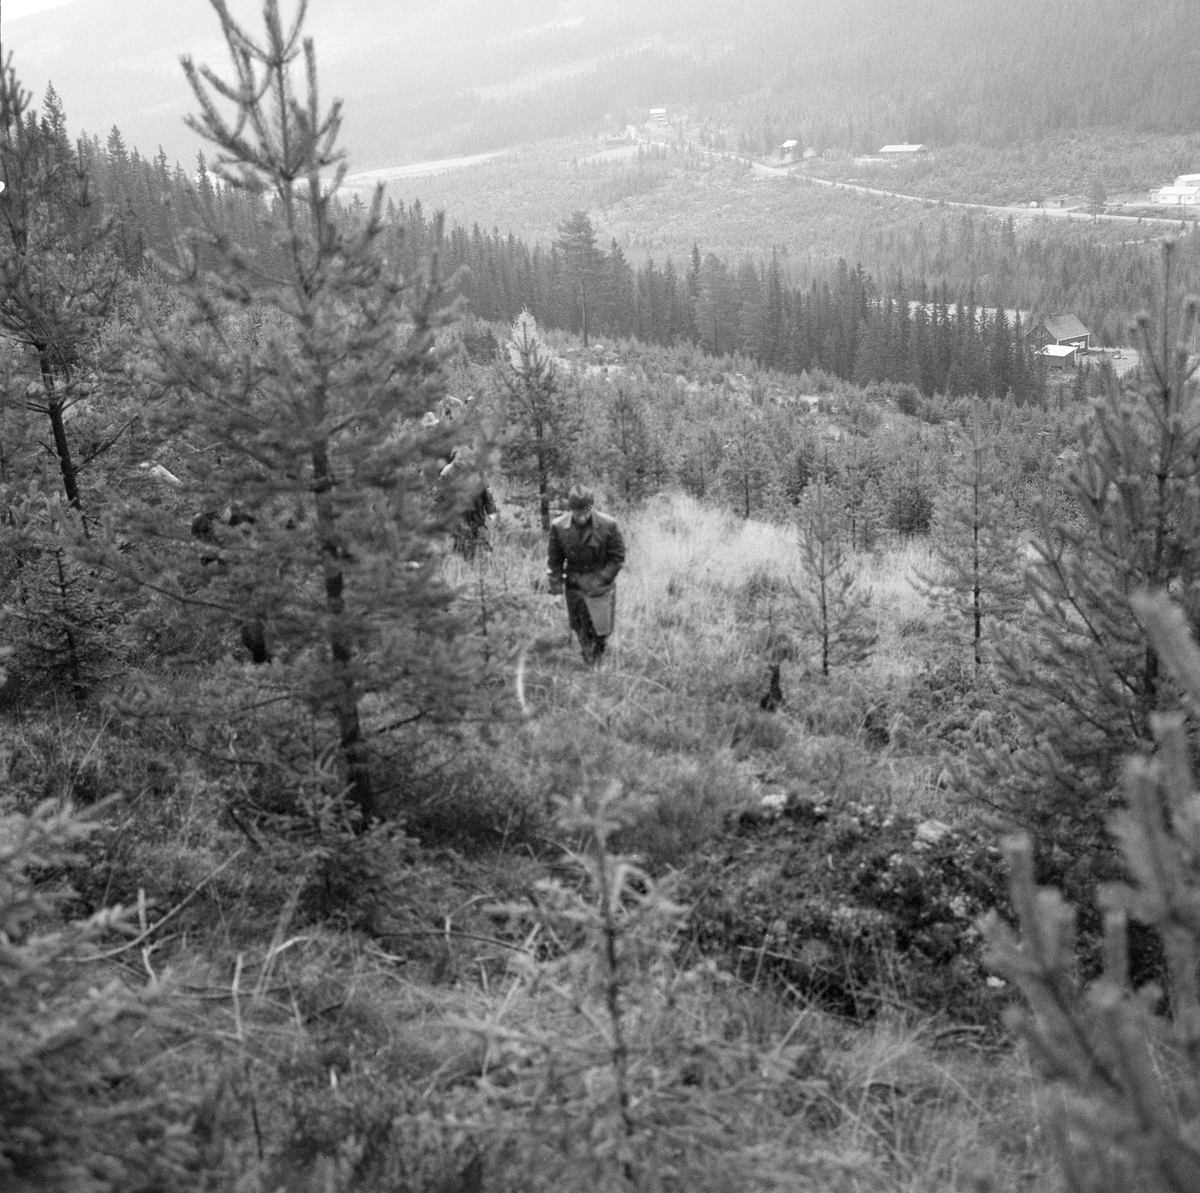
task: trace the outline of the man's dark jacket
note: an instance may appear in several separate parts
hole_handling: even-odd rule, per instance
[[[554,593],[561,589],[565,571],[566,587],[578,589],[588,596],[597,597],[605,595],[611,588],[625,560],[625,545],[616,521],[607,515],[593,511],[589,522],[577,527],[569,511],[551,522],[548,552],[548,570],[550,589]]]

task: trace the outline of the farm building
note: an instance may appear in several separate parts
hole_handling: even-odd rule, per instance
[[[1151,203],[1163,205],[1197,205],[1200,201],[1200,174],[1188,174],[1177,177],[1173,183],[1149,194]]]
[[[1069,344],[1046,344],[1038,350],[1037,355],[1045,359],[1049,368],[1054,369],[1075,368],[1077,361],[1077,347]]]
[[[1039,349],[1049,346],[1069,347],[1086,353],[1090,348],[1090,331],[1073,314],[1056,314],[1051,316],[1035,318],[1025,336],[1026,342]]]
[[[885,145],[880,149],[879,154],[884,157],[894,159],[903,159],[917,156],[925,152],[924,144],[901,143]]]
[[[780,145],[779,150],[781,157],[790,159],[796,156],[799,143],[796,139],[787,139]]]
[[[666,126],[668,122],[667,117],[668,113],[666,107],[661,108],[653,108],[649,110],[648,119],[648,124],[652,126]]]

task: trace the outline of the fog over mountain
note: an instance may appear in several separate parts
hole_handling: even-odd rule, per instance
[[[453,133],[459,123],[454,104],[491,102],[596,68],[602,57],[655,46],[697,53],[718,27],[721,3],[658,3],[650,13],[630,2],[524,0],[498,5],[489,0],[352,0],[311,0],[306,27],[317,43],[324,92],[347,100],[347,142],[357,165],[381,165],[413,151],[414,134]],[[199,145],[181,122],[193,106],[178,60],[183,52],[223,70],[227,59],[214,14],[205,0],[147,4],[142,0],[75,0],[64,7],[6,22],[3,49],[14,52],[19,74],[40,98],[50,80],[62,96],[72,125],[101,136],[117,123],[127,142],[151,154],[160,143],[171,157],[189,158]],[[257,29],[261,5],[253,0],[233,0],[230,11]],[[672,48],[670,39],[685,32],[687,36]]]
[[[316,40],[324,92],[346,99],[345,141],[354,167],[362,169],[614,127],[658,104],[687,108],[692,116],[800,137],[808,143],[863,149],[882,140],[1010,142],[1049,131],[1101,125],[1183,133],[1200,128],[1200,99],[1192,82],[1200,69],[1200,7],[1187,0],[1149,0],[1134,10],[1113,0],[1092,0],[1084,22],[1068,0],[959,0],[753,0],[734,6],[719,0],[512,0],[312,0],[307,27]],[[200,144],[181,124],[193,105],[177,61],[182,52],[223,69],[226,55],[206,0],[75,0],[50,11],[5,22],[4,49],[13,51],[19,74],[39,97],[51,79],[63,98],[71,125],[103,137],[115,123],[128,143],[151,155],[161,144],[170,157],[190,161]],[[259,27],[257,0],[233,0],[232,11]]]

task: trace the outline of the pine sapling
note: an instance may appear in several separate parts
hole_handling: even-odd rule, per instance
[[[552,489],[566,479],[571,469],[573,445],[580,432],[579,414],[562,388],[556,365],[531,313],[524,311],[514,322],[497,369],[497,378],[506,401],[508,427],[501,450],[510,473],[518,480],[535,485],[542,530],[549,531]]]
[[[621,495],[626,502],[640,501],[645,495],[651,464],[651,444],[646,423],[647,395],[618,384],[607,402],[608,453],[611,461],[609,471],[614,476]]]
[[[850,452],[843,465],[842,498],[844,502],[850,552],[871,551],[877,544],[884,521],[883,503],[876,477],[877,461],[863,451],[860,435],[852,434]]]
[[[341,105],[320,105],[314,44],[301,36],[304,2],[291,28],[284,27],[276,0],[266,0],[264,38],[256,38],[234,20],[223,0],[213,0],[233,66],[231,81],[186,59],[183,64],[201,110],[191,127],[217,148],[213,176],[257,200],[262,250],[235,243],[208,203],[196,202],[202,225],[191,233],[170,273],[180,296],[177,313],[164,324],[149,323],[150,378],[162,396],[151,413],[161,442],[192,448],[180,496],[191,508],[132,508],[122,520],[140,547],[126,556],[112,535],[103,560],[114,572],[212,619],[214,614],[243,629],[265,663],[270,656],[273,694],[311,708],[334,729],[345,783],[363,825],[381,813],[362,708],[371,693],[411,716],[446,709],[465,694],[465,669],[453,649],[452,593],[433,565],[445,531],[460,511],[435,499],[437,461],[447,456],[452,432],[426,417],[445,394],[437,332],[450,320],[434,254],[417,273],[403,273],[388,252],[381,191],[354,217],[341,214],[336,194],[346,166],[339,145]]]
[[[1195,1130],[1200,1101],[1200,805],[1185,721],[1178,713],[1153,717],[1156,756],[1130,758],[1124,775],[1125,808],[1111,824],[1129,880],[1104,888],[1104,975],[1085,988],[1076,977],[1074,913],[1057,891],[1035,887],[1033,848],[1027,836],[1006,842],[1014,904],[1019,915],[1019,937],[993,913],[983,925],[991,968],[1020,987],[1029,1011],[1010,1013],[1010,1023],[1029,1043],[1046,1076],[1058,1090],[1052,1122],[1069,1186],[1080,1193],[1187,1193],[1200,1187],[1200,1149]],[[1155,651],[1192,703],[1200,699],[1200,655],[1182,611],[1162,594],[1133,596],[1131,603]],[[1156,1013],[1164,992],[1155,986],[1131,990],[1126,925],[1130,919],[1155,929],[1163,941],[1167,962],[1168,1016]]]
[[[871,590],[860,588],[854,559],[848,549],[844,514],[823,478],[816,479],[807,489],[798,510],[798,531],[803,567],[799,581],[792,584],[801,632],[816,639],[820,671],[827,677],[833,667],[854,666],[866,660],[872,652],[878,637],[870,614]]]
[[[760,412],[748,405],[739,404],[729,422],[722,463],[722,470],[727,491],[744,518],[749,519],[762,503],[768,477],[767,461],[768,455]]]
[[[95,945],[98,937],[124,929],[127,918],[120,908],[105,909],[82,921],[65,917],[61,887],[52,894],[44,878],[75,860],[81,843],[98,828],[96,819],[83,818],[48,801],[28,813],[17,811],[11,798],[0,794],[0,987],[4,997],[0,1020],[0,1187],[66,1193],[84,1188],[101,1193],[116,1193],[135,1188],[186,1188],[197,1154],[184,1122],[191,1108],[187,1097],[163,1097],[152,1070],[168,1024],[152,998],[167,991],[155,983],[141,995],[130,989],[128,970],[106,972]]]
[[[1105,826],[1119,798],[1119,775],[1125,756],[1151,748],[1153,715],[1178,706],[1169,684],[1164,684],[1159,653],[1147,641],[1130,600],[1142,588],[1178,591],[1193,617],[1200,566],[1200,416],[1189,357],[1195,304],[1185,304],[1182,322],[1176,319],[1171,277],[1173,245],[1164,251],[1164,300],[1157,334],[1144,316],[1138,323],[1146,371],[1140,383],[1113,385],[1085,419],[1080,432],[1080,457],[1068,480],[1079,516],[1054,520],[1043,510],[1026,579],[1035,608],[1030,628],[997,635],[998,670],[1012,710],[1026,732],[1015,747],[997,746],[976,757],[970,786],[975,795],[1038,834],[1043,843],[1057,842],[1073,858],[1105,856]]]
[[[83,509],[79,480],[81,463],[67,425],[70,412],[91,395],[84,371],[95,351],[98,333],[117,296],[124,274],[109,247],[112,224],[92,195],[84,148],[72,149],[63,126],[61,109],[50,103],[40,118],[16,75],[10,59],[0,66],[0,171],[5,188],[0,209],[0,329],[28,352],[38,377],[27,387],[24,399],[30,410],[46,417],[66,499],[75,509]]]
[[[749,1056],[743,1047],[703,1034],[687,1009],[695,998],[708,1007],[728,978],[707,964],[691,970],[677,964],[672,946],[686,910],[671,901],[667,884],[659,882],[633,857],[617,852],[618,837],[648,811],[644,801],[615,784],[560,801],[557,828],[575,845],[563,854],[568,877],[542,880],[534,901],[495,908],[518,926],[525,945],[502,1000],[505,1015],[463,1024],[489,1043],[481,1085],[490,1105],[489,1128],[508,1137],[499,1153],[522,1167],[523,1188],[557,1193],[675,1188],[712,1191],[741,1187],[771,1166],[767,1157],[746,1157],[735,1134],[722,1125],[740,1110],[744,1099],[786,1077],[790,1059],[785,1041],[773,1054]],[[519,1027],[522,1000],[536,998],[540,1016],[555,1014],[555,1031]]]
[[[86,698],[103,675],[105,657],[113,652],[115,609],[97,590],[97,584],[70,551],[71,540],[82,535],[82,518],[68,506],[63,493],[47,493],[32,484],[23,492],[10,495],[0,539],[0,549],[9,553],[16,566],[16,578],[0,606],[0,627],[19,650],[19,669],[24,689],[65,685],[77,701]]]
[[[1026,595],[1021,579],[1021,560],[1014,505],[1006,490],[993,443],[986,439],[980,427],[979,402],[974,400],[970,437],[964,437],[962,465],[954,472],[944,498],[935,512],[934,550],[940,574],[920,577],[923,586],[943,612],[956,636],[965,623],[976,669],[984,662],[985,624],[989,619],[1008,620],[1021,610]]]

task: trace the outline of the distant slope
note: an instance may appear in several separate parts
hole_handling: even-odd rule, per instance
[[[686,108],[755,148],[792,135],[823,147],[874,148],[887,139],[1004,144],[1067,129],[1111,126],[1128,130],[1185,133],[1200,130],[1200,6],[1192,0],[1146,0],[1132,9],[1125,0],[953,0],[703,0],[312,0],[309,27],[317,42],[324,92],[347,100],[346,140],[356,169],[370,169],[441,156],[471,154],[642,118],[652,104]],[[223,67],[215,17],[204,0],[76,0],[62,8],[6,24],[5,49],[15,50],[18,73],[39,96],[52,78],[73,124],[103,136],[114,123],[146,154],[163,145],[169,156],[190,159],[198,144],[180,124],[191,103],[176,61],[181,52]],[[258,22],[259,0],[234,0],[233,10]]]
[[[502,5],[486,0],[311,0],[307,28],[316,41],[324,93],[347,100],[346,137],[356,168],[372,168],[440,155],[466,144],[468,153],[516,140],[538,139],[539,129],[525,127],[523,98],[547,82],[594,72],[603,58],[652,45],[664,46],[675,31],[689,31],[681,52],[706,54],[699,32],[719,30],[722,5],[714,0],[664,0],[649,15],[627,0],[512,0]],[[177,61],[184,52],[223,71],[227,58],[214,13],[206,0],[75,0],[63,8],[4,23],[4,50],[14,52],[18,74],[39,98],[51,80],[63,98],[71,125],[103,137],[115,123],[128,143],[151,155],[161,143],[170,157],[190,159],[200,144],[181,124],[194,106]],[[253,29],[261,27],[259,0],[231,0],[230,9]],[[599,107],[611,102],[611,86]],[[296,8],[284,1],[285,14]],[[595,89],[585,80],[584,94]]]

